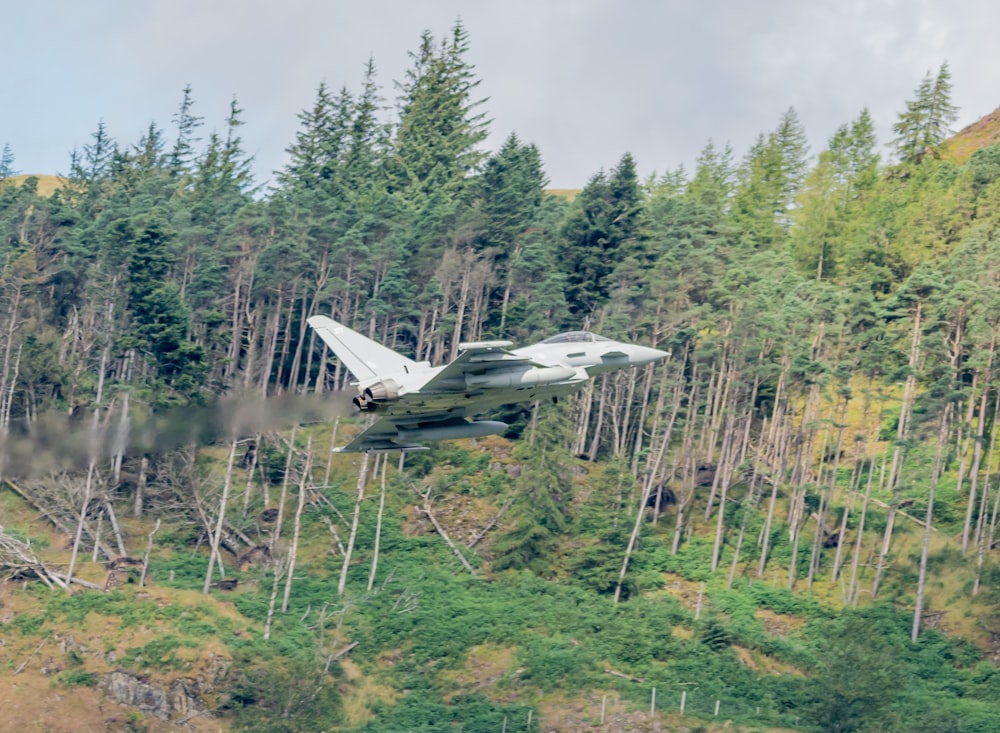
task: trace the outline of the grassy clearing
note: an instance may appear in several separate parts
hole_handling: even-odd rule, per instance
[[[38,181],[38,193],[43,196],[49,196],[58,189],[62,188],[65,184],[65,179],[54,175],[34,175],[22,174],[20,175],[11,176],[8,180],[15,185],[22,185],[28,178],[35,177]]]

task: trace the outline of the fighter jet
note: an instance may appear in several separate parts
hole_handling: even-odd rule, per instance
[[[357,452],[426,449],[425,441],[470,438],[502,433],[510,426],[501,421],[468,419],[500,405],[563,396],[578,390],[595,375],[662,360],[670,354],[654,348],[620,342],[586,331],[565,332],[526,347],[511,350],[511,340],[460,343],[458,357],[445,366],[432,367],[428,361],[415,362],[327,317],[314,315],[307,321],[355,378],[358,391],[352,402],[360,411],[376,413],[377,420],[338,452]]]

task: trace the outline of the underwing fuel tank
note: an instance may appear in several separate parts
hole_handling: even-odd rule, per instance
[[[466,382],[469,387],[494,388],[522,387],[567,381],[573,379],[576,375],[576,370],[570,367],[554,366],[552,367],[534,367],[526,369],[503,371],[480,375],[466,375]]]
[[[416,441],[427,441],[457,439],[479,437],[502,433],[508,429],[508,424],[500,421],[473,421],[468,423],[425,427],[410,429],[399,429],[397,436],[399,441],[405,443]]]

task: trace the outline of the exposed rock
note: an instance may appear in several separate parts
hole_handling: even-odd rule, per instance
[[[148,683],[129,673],[119,670],[106,675],[102,681],[101,685],[110,698],[122,704],[131,706],[158,718],[166,720],[170,718],[170,706],[167,693],[162,687]]]
[[[238,564],[241,572],[246,572],[254,567],[267,566],[271,564],[272,560],[270,549],[267,545],[258,545],[251,548],[238,558]]]
[[[170,683],[169,693],[170,711],[172,715],[182,718],[188,718],[194,715],[204,714],[208,710],[201,697],[202,692],[201,685],[198,680],[187,678],[177,678]]]
[[[208,709],[201,697],[207,691],[206,686],[197,679],[179,678],[173,680],[165,687],[122,670],[118,670],[104,676],[100,686],[110,698],[121,704],[137,708],[142,712],[163,720],[188,718],[192,716],[206,713]]]
[[[82,654],[87,652],[87,648],[79,643],[72,635],[67,635],[64,637],[55,637],[58,641],[58,647],[61,653],[65,655],[74,652]]]

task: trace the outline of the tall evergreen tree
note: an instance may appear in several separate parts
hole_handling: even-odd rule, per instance
[[[287,189],[299,187],[306,188],[315,187],[322,177],[327,163],[328,145],[326,138],[333,123],[334,103],[324,82],[318,87],[312,108],[298,112],[300,128],[295,134],[295,142],[284,150],[289,156],[289,160],[284,169],[277,174],[277,180]]]
[[[16,174],[13,166],[15,158],[9,143],[5,143],[0,157],[0,182]]]
[[[829,141],[828,149],[832,157],[831,162],[839,183],[843,186],[847,197],[852,197],[860,191],[869,189],[876,183],[880,158],[876,150],[877,140],[873,122],[869,110],[865,107],[856,119],[848,125],[840,126]]]
[[[699,153],[696,161],[695,174],[687,185],[687,195],[702,204],[716,207],[721,210],[727,206],[733,190],[735,172],[732,157],[732,148],[728,145],[720,151],[711,140]]]
[[[735,222],[746,234],[751,244],[758,247],[767,247],[784,241],[790,220],[790,210],[806,173],[808,148],[804,129],[793,107],[782,116],[777,128],[766,136],[760,135],[753,144],[738,173],[738,182],[733,201],[732,214]]]
[[[918,163],[929,155],[936,157],[938,148],[950,133],[950,126],[957,118],[958,109],[951,102],[951,78],[948,63],[943,61],[935,77],[928,71],[915,91],[915,99],[907,102],[905,110],[892,128],[897,137],[892,141],[901,163]]]
[[[484,230],[479,239],[479,247],[496,249],[505,253],[511,250],[514,242],[530,225],[540,205],[547,180],[543,171],[540,153],[534,144],[523,144],[513,132],[505,141],[500,150],[487,161],[481,177],[479,194],[484,222]]]
[[[432,196],[437,192],[452,197],[468,175],[478,170],[485,156],[479,147],[487,135],[487,120],[478,109],[486,100],[473,97],[480,82],[474,75],[474,67],[465,59],[469,49],[467,32],[459,21],[452,29],[450,37],[437,44],[428,30],[423,33],[418,51],[411,54],[413,64],[400,88],[399,123],[394,142],[395,151],[394,186],[422,198]]]
[[[561,259],[567,275],[567,300],[571,312],[578,320],[587,318],[607,300],[610,290],[609,276],[617,265],[639,249],[640,219],[642,208],[642,194],[632,156],[626,153],[609,175],[602,171],[594,176],[573,202],[573,207],[564,227],[562,237]]]
[[[191,85],[186,85],[183,91],[182,100],[178,110],[172,119],[176,127],[177,135],[169,156],[169,169],[171,176],[176,177],[188,171],[193,162],[194,154],[194,147],[199,141],[196,135],[197,128],[202,125],[203,119],[192,112],[194,103]]]

